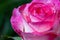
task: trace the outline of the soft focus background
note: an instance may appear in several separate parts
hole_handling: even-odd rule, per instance
[[[10,21],[11,15],[12,15],[12,11],[15,7],[16,8],[21,5],[27,3],[31,2],[31,0],[0,0],[0,40],[21,40],[21,38],[19,38],[19,37],[14,31],[12,28]]]

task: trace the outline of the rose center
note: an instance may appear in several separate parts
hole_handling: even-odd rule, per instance
[[[29,11],[31,14],[32,15],[41,19],[41,18],[44,19],[45,19],[53,14],[53,10],[52,6],[43,4],[44,3],[33,3],[31,6],[30,4]]]

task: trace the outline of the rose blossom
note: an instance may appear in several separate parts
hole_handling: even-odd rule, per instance
[[[59,0],[32,0],[32,2],[27,4],[22,5],[17,8],[14,8],[13,13],[11,19],[11,23],[13,28],[16,33],[18,33],[19,37],[20,36],[25,40],[56,40],[54,38],[58,37],[56,36],[60,34],[59,31],[60,27],[59,26],[59,17],[58,16],[60,8],[58,7],[60,7],[60,3]],[[32,37],[32,35],[33,35],[33,36]]]

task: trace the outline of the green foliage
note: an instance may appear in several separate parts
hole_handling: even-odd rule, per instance
[[[0,0],[0,40],[11,40],[16,39],[14,40],[19,40],[19,38],[18,37],[14,38],[16,37],[14,36],[18,36],[13,30],[11,26],[10,19],[10,18],[12,14],[12,10],[15,8],[16,8],[21,5],[24,4],[31,2],[31,0]],[[14,37],[12,38],[7,38],[9,37]]]

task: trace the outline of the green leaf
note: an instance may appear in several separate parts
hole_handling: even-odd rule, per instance
[[[12,37],[12,39],[17,40],[21,40],[21,38],[19,37]]]

